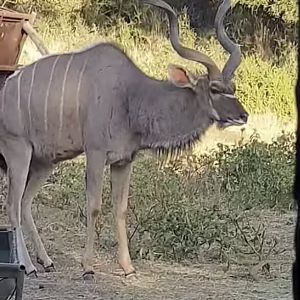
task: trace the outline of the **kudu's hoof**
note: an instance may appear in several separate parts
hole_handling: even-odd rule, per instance
[[[55,272],[56,270],[54,264],[53,265],[53,261],[50,265],[46,266],[43,260],[38,257],[37,258],[37,263],[38,263],[43,267],[45,272],[47,273],[51,272]]]
[[[127,273],[125,273],[125,278],[128,278],[137,277],[137,274],[135,270],[133,270]]]
[[[25,275],[29,278],[36,279],[34,278],[38,278],[37,270],[33,270],[29,272],[26,272],[25,270]]]
[[[135,270],[132,271],[128,273],[125,273],[125,278],[126,279],[122,280],[124,285],[129,286],[133,286],[137,284],[139,280],[137,279],[139,279]]]
[[[84,272],[83,277],[84,280],[87,281],[94,281],[95,279],[94,275],[95,275],[94,271],[90,270],[92,271],[88,271]]]
[[[56,271],[54,264],[53,263],[49,266],[42,266],[44,267],[44,271],[47,273],[53,272],[57,272]]]
[[[137,283],[138,279],[138,276],[136,271],[134,270],[128,273],[125,273],[125,280],[126,284],[130,284],[129,285]]]

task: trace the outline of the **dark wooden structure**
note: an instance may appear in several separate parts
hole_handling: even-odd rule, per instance
[[[26,14],[20,13],[4,8],[0,8],[0,71],[15,71],[18,67],[18,63],[27,34],[23,29],[24,22],[34,23],[35,19],[35,14]]]
[[[0,228],[0,300],[14,299],[11,297],[15,294],[15,300],[22,300],[22,295],[24,279],[25,267],[19,264],[17,249],[16,243],[17,243],[15,231],[14,230],[10,230],[5,227]]]
[[[34,22],[36,18],[36,13],[28,14],[17,12],[0,6],[0,90],[5,82],[6,78],[14,72],[20,67],[19,63],[19,59],[22,52],[23,46],[26,39],[29,36],[43,56],[50,53],[44,45],[42,41],[33,27]]]

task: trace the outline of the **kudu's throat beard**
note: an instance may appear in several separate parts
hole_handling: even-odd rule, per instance
[[[197,120],[194,115],[190,118],[186,115],[182,116],[178,115],[177,121],[172,124],[172,120],[168,121],[168,119],[161,119],[149,120],[151,125],[149,134],[143,137],[142,142],[143,146],[153,151],[159,158],[163,158],[168,162],[171,160],[175,160],[182,154],[191,150],[196,142],[199,140],[206,130],[212,123],[211,119],[205,116],[202,117]],[[180,127],[180,118],[183,124]]]
[[[164,159],[167,163],[171,160],[175,160],[184,153],[188,152],[188,151],[192,150],[193,147],[196,141],[198,141],[201,135],[202,134],[197,131],[196,130],[190,134],[183,137],[178,137],[178,139],[176,140],[169,141],[157,143],[153,143],[151,146],[151,150],[160,158],[164,158]]]

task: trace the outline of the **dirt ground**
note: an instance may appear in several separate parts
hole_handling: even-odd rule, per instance
[[[112,274],[106,268],[105,273],[98,270],[95,283],[85,283],[80,277],[81,274],[78,268],[64,266],[64,271],[50,274],[40,274],[39,278],[33,280],[27,279],[25,283],[25,300],[50,299],[126,299],[220,299],[291,299],[289,277],[286,273],[272,279],[255,282],[251,281],[233,274],[225,275],[217,266],[207,265],[186,268],[177,266],[168,266],[139,264],[139,276],[136,282],[126,282],[122,277]]]
[[[105,252],[97,251],[97,256],[95,260],[96,272],[95,282],[85,282],[81,276],[80,258],[84,241],[84,232],[72,226],[68,227],[67,212],[51,208],[38,208],[39,213],[35,212],[37,223],[46,246],[56,265],[56,272],[46,273],[40,272],[38,279],[26,278],[24,289],[24,300],[98,299],[139,299],[143,300],[154,299],[241,299],[245,300],[256,299],[292,299],[291,290],[291,266],[293,258],[293,243],[294,218],[293,214],[263,214],[269,223],[268,230],[277,234],[280,252],[268,261],[270,268],[269,272],[265,273],[259,268],[255,271],[249,269],[243,265],[234,265],[226,272],[223,265],[212,262],[187,266],[171,264],[154,263],[138,260],[134,261],[138,274],[137,278],[125,279],[119,271],[114,250]]]

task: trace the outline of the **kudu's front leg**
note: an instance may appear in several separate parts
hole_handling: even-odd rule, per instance
[[[32,263],[32,262],[28,253],[27,248],[25,243],[21,226],[21,201],[25,189],[32,153],[32,147],[23,140],[15,140],[7,138],[3,144],[1,142],[1,150],[7,164],[8,185],[7,204],[7,213],[12,227],[16,229],[17,244],[17,248],[20,264],[25,266],[26,272],[28,274],[38,272]]]
[[[93,252],[95,236],[95,226],[96,220],[100,212],[102,201],[102,196],[103,176],[105,164],[105,156],[102,152],[98,151],[86,151],[86,188],[87,210],[87,239],[85,249],[82,260],[82,264],[84,271],[84,278],[87,279],[94,274],[92,259],[93,261]]]
[[[132,265],[128,247],[128,243],[126,227],[126,218],[127,214],[128,198],[130,179],[132,167],[131,163],[121,166],[111,165],[111,176],[112,194],[117,231],[119,264],[125,272],[125,276],[127,276],[135,273],[135,269]]]

